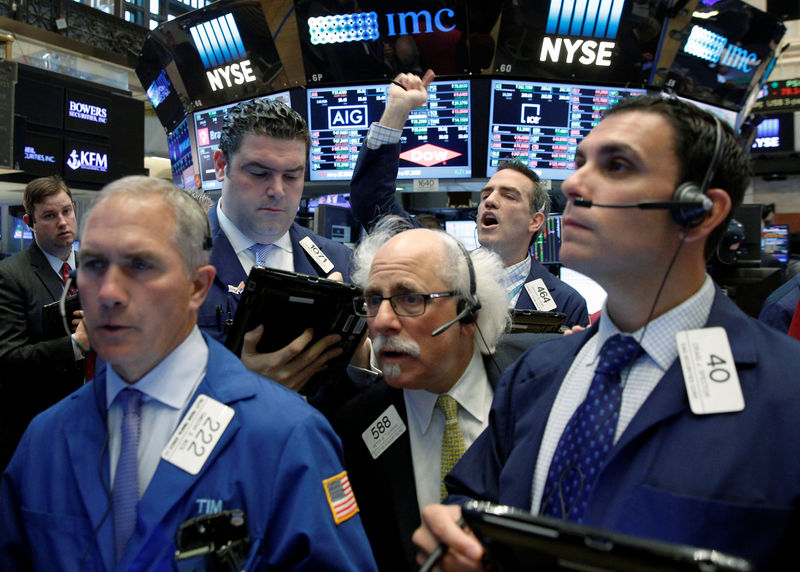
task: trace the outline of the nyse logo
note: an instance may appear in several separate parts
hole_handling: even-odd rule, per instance
[[[562,37],[543,36],[540,54],[540,61],[563,62],[569,64],[576,62],[585,65],[593,65],[606,67],[611,65],[611,58],[616,45],[614,41],[617,35],[625,0],[551,0],[545,33]]]
[[[333,106],[328,108],[328,122],[329,128],[364,128],[368,127],[367,118],[367,107],[364,105],[359,105],[355,106]]]
[[[82,169],[100,172],[106,172],[108,168],[108,161],[107,154],[73,149],[68,155],[67,166],[74,170]]]
[[[307,22],[309,30],[310,40],[313,45],[375,40],[381,36],[377,12],[333,15],[309,18]],[[456,29],[455,12],[449,8],[443,8],[432,14],[427,10],[392,13],[386,14],[386,36],[414,34],[425,34],[438,32],[449,32]]]
[[[190,34],[203,64],[206,69],[207,78],[212,91],[256,81],[240,33],[231,13],[197,25],[190,28]]]

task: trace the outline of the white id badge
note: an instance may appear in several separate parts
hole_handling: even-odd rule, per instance
[[[307,236],[299,241],[299,245],[308,253],[319,266],[326,275],[333,270],[334,265],[314,242],[310,237]]]
[[[194,476],[200,471],[233,417],[235,412],[232,408],[202,393],[197,398],[169,440],[162,453],[161,458],[171,463]]]
[[[373,459],[377,459],[390,445],[406,431],[406,427],[394,405],[390,405],[384,412],[380,414],[366,430],[362,433],[362,437]]]
[[[734,361],[725,329],[721,327],[707,328],[683,331],[676,333],[676,341],[688,398],[692,412],[698,415],[733,412],[744,410],[744,401]]]
[[[533,302],[537,311],[554,311],[557,307],[557,305],[548,289],[544,283],[543,279],[536,279],[525,284],[525,288]]]

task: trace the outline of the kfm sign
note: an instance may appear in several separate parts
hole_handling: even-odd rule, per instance
[[[375,12],[358,13],[313,17],[307,19],[311,43],[315,45],[375,40],[381,37],[379,15]],[[384,14],[385,36],[389,36],[426,34],[438,32],[449,32],[456,29],[455,11],[449,8],[442,8],[435,12],[424,10]]]
[[[588,66],[611,66],[613,52],[616,46],[616,39],[623,11],[625,0],[551,0],[547,18],[546,33],[543,37],[538,61],[571,64],[576,63]]]
[[[212,91],[223,89],[256,81],[256,77],[253,72],[237,26],[231,13],[192,27],[190,33],[198,53],[206,69],[207,79]]]

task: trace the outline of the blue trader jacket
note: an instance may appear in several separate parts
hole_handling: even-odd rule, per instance
[[[87,384],[33,420],[4,475],[0,491],[0,570],[79,570],[91,571],[114,570],[175,570],[176,531],[183,522],[206,513],[241,508],[246,514],[251,546],[245,563],[245,570],[376,570],[370,549],[358,514],[336,525],[322,481],[343,472],[341,444],[325,419],[299,396],[246,370],[238,359],[206,336],[210,351],[206,375],[195,395],[205,394],[233,408],[236,413],[198,474],[193,475],[162,459],[139,503],[136,528],[119,563],[115,562],[112,519],[110,515],[109,466],[106,427],[105,367],[100,368],[92,384]]]
[[[706,327],[720,326],[726,329],[744,397],[744,411],[724,414],[696,415],[690,410],[679,359],[674,361],[613,448],[607,463],[601,470],[585,513],[584,523],[618,532],[721,550],[751,559],[758,569],[781,569],[778,563],[791,561],[800,531],[800,442],[797,438],[797,421],[800,417],[800,343],[749,317],[717,290]],[[531,509],[533,473],[548,417],[564,376],[581,346],[596,330],[596,326],[581,333],[541,344],[524,354],[500,379],[490,414],[490,424],[446,479],[452,502],[473,498]]]
[[[224,342],[226,321],[234,317],[241,295],[234,291],[241,283],[246,282],[247,277],[235,252],[219,224],[215,205],[209,213],[213,243],[210,262],[216,269],[217,273],[208,295],[198,313],[198,325],[202,331],[220,342]],[[345,245],[315,234],[294,222],[289,230],[292,247],[295,272],[308,275],[326,277],[332,272],[342,272],[344,282],[350,282],[350,264],[352,251]],[[335,266],[327,274],[311,263],[299,243],[304,237],[309,237]]]

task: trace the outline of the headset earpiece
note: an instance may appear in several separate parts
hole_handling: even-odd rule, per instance
[[[673,194],[672,202],[685,203],[669,207],[673,218],[681,227],[688,230],[699,226],[713,206],[713,202],[706,195],[716,171],[721,163],[724,154],[723,135],[723,129],[720,121],[716,116],[712,116],[715,123],[715,145],[712,160],[707,169],[701,185],[691,182],[685,182],[678,186]]]

